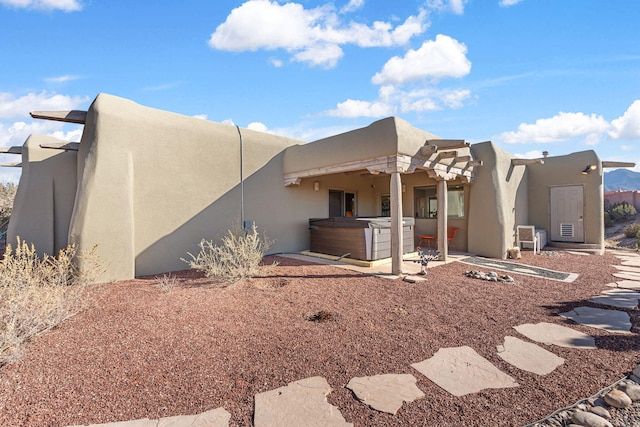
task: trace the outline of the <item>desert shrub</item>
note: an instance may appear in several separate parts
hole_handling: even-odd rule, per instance
[[[94,280],[100,272],[98,268],[81,273],[77,267],[77,258],[85,258],[89,265],[98,266],[96,248],[85,254],[79,254],[75,246],[69,246],[54,257],[46,255],[40,259],[34,246],[18,239],[15,249],[9,244],[0,263],[0,366],[13,359],[19,357],[22,344],[33,336],[52,328],[84,308],[86,300],[85,295],[86,286]]]
[[[181,259],[192,268],[204,272],[206,277],[220,279],[225,282],[234,283],[244,278],[257,276],[260,271],[260,264],[265,253],[271,245],[271,241],[259,233],[256,226],[253,222],[250,230],[245,230],[237,226],[227,232],[217,245],[204,239],[199,244],[200,252],[196,255],[188,253],[190,259]]]
[[[11,214],[16,193],[17,188],[14,184],[10,183],[2,183],[0,186],[0,225],[5,224],[8,220]]]
[[[621,203],[616,203],[610,206],[608,210],[609,215],[612,221],[628,220],[634,218],[637,213],[636,208],[632,205],[626,202],[619,202]]]
[[[610,212],[604,212],[604,226],[607,227],[612,227],[614,224],[609,213]]]
[[[640,238],[639,231],[640,233],[640,224],[636,223],[634,223],[628,225],[624,227],[623,232],[624,233],[626,237],[631,238],[636,237]]]

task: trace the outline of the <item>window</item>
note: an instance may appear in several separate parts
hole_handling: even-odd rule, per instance
[[[353,216],[357,216],[356,207],[356,194],[353,192],[347,192],[339,190],[329,190],[329,216],[332,217]]]
[[[437,191],[435,186],[419,187],[414,189],[415,218],[437,218]],[[449,218],[464,218],[464,187],[461,185],[448,187],[447,195],[448,215]]]

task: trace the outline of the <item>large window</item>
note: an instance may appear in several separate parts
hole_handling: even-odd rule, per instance
[[[435,186],[417,187],[414,190],[415,218],[437,218],[437,191]],[[464,218],[464,187],[460,185],[448,187],[447,196],[448,218]]]

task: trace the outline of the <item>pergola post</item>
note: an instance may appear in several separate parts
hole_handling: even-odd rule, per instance
[[[401,173],[392,171],[390,181],[391,225],[391,246],[392,268],[392,274],[397,275],[402,273],[403,243],[403,230],[402,199],[402,194]]]
[[[447,261],[448,257],[447,224],[448,207],[447,204],[448,200],[447,191],[448,193],[447,182],[445,179],[439,179],[437,186],[437,225],[438,247],[440,255],[440,259],[443,261]]]

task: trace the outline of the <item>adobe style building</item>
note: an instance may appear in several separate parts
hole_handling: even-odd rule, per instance
[[[604,247],[603,200],[603,168],[634,165],[601,161],[593,150],[542,159],[516,159],[489,141],[471,145],[462,140],[445,140],[392,116],[365,127],[310,143],[149,108],[115,96],[100,93],[87,111],[33,112],[32,117],[85,124],[80,143],[70,143],[32,134],[22,147],[8,147],[2,151],[21,153],[23,169],[7,239],[13,243],[18,236],[34,244],[40,252],[52,253],[72,242],[87,250],[95,246],[106,267],[104,282],[185,269],[186,252],[196,253],[201,239],[214,240],[242,222],[254,222],[274,243],[269,253],[308,251],[316,218],[332,220],[334,228],[363,228],[368,247],[376,244],[375,235],[386,230],[390,241],[385,253],[392,258],[392,271],[400,272],[403,253],[413,250],[420,234],[436,235],[443,258],[448,256],[445,230],[452,225],[459,229],[454,242],[457,250],[488,257],[506,258],[507,250],[515,245],[516,225],[533,225],[547,231],[548,244],[572,245],[602,253]],[[341,236],[329,233],[327,244],[340,243]]]

